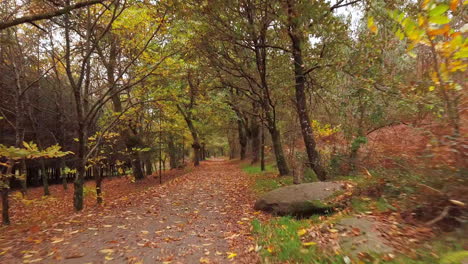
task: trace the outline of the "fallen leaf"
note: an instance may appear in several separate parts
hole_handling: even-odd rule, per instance
[[[111,249],[103,249],[99,250],[100,253],[105,254],[110,254],[114,253],[115,250]]]
[[[297,231],[297,234],[300,236],[302,236],[306,234],[307,232],[307,230],[305,229],[301,229]]]
[[[315,245],[318,243],[314,242],[303,242],[302,245],[306,247]]]
[[[201,257],[199,261],[201,262],[199,263],[205,263],[206,264],[210,263],[209,259],[207,258]]]

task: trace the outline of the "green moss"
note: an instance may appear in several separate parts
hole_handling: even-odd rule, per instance
[[[317,176],[313,170],[307,167],[304,170],[304,182],[318,182],[319,180]]]

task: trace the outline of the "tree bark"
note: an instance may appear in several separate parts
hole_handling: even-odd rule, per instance
[[[146,166],[145,164],[146,170],[146,175],[152,175],[153,173],[152,167],[152,163],[150,157],[147,157],[145,162]]]
[[[244,127],[241,120],[239,120],[237,121],[238,125],[238,133],[240,149],[240,159],[243,160],[246,158],[247,142],[247,136],[245,132]]]
[[[41,157],[40,163],[41,169],[40,167],[42,182],[43,184],[44,196],[49,196],[50,194],[48,180],[48,174],[46,170],[45,163],[44,159],[42,158]]]
[[[260,147],[260,129],[257,118],[251,118],[251,124],[250,128],[251,132],[251,139],[252,145],[251,143],[252,149],[251,164],[257,163],[259,161]]]
[[[2,177],[2,184],[4,184],[3,188],[1,188],[2,211],[2,222],[5,226],[10,224],[9,211],[9,194],[10,182],[9,178],[11,175],[13,167],[13,162],[9,159],[7,163],[8,165],[5,176],[0,174],[0,177]]]
[[[174,143],[174,137],[173,135],[169,135],[168,139],[169,164],[171,169],[173,169],[177,168],[178,164],[178,159],[177,150]]]
[[[4,225],[8,225],[10,224],[9,213],[9,189],[7,188],[2,188],[1,190],[2,208],[2,222]],[[3,183],[8,184],[9,184],[9,182],[8,180]]]
[[[261,171],[265,171],[266,167],[265,169],[265,137],[263,125],[261,127],[261,140],[260,155],[261,161],[260,159]]]
[[[102,186],[103,172],[103,168],[101,167],[96,167],[94,173],[95,173],[95,177],[96,187],[95,186],[96,192],[96,196],[97,202],[98,204],[102,204],[103,200],[102,193]]]
[[[280,134],[276,127],[269,128],[269,130],[271,135],[273,147],[277,163],[278,170],[280,174],[280,176],[285,176],[289,174],[289,170],[284,154]]]
[[[291,45],[294,68],[295,82],[296,108],[298,115],[302,134],[308,158],[308,163],[307,165],[311,167],[317,175],[320,180],[326,180],[326,172],[320,163],[320,159],[319,154],[316,150],[316,144],[308,115],[307,108],[305,90],[305,85],[306,79],[304,73],[304,65],[302,51],[303,39],[300,34],[302,34],[299,27],[298,20],[295,16],[295,8],[292,2],[295,0],[287,0],[288,8],[288,33],[291,41]]]

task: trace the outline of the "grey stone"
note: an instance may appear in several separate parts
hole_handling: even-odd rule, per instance
[[[283,187],[276,189],[267,193],[257,200],[254,207],[255,209],[265,211],[277,215],[287,215],[304,216],[323,212],[331,209],[334,205],[327,204],[327,199],[333,196],[337,191],[342,190],[342,184],[338,182],[314,182]]]
[[[369,219],[361,218],[351,217],[349,218],[345,218],[341,220],[336,224],[336,228],[343,234],[354,229],[359,229],[359,235],[355,235],[353,232],[349,232],[348,236],[340,237],[340,245],[343,250],[350,253],[354,256],[360,252],[364,252],[382,254],[390,253],[394,252],[394,248],[388,245],[387,244],[385,239],[381,236],[381,232],[377,230],[377,222]]]

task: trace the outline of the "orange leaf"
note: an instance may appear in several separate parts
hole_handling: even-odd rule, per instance
[[[429,36],[434,36],[447,34],[449,32],[450,28],[448,25],[443,25],[445,26],[439,29],[429,30],[428,33]]]
[[[451,11],[455,11],[458,5],[459,0],[451,0],[450,3],[450,9]]]

